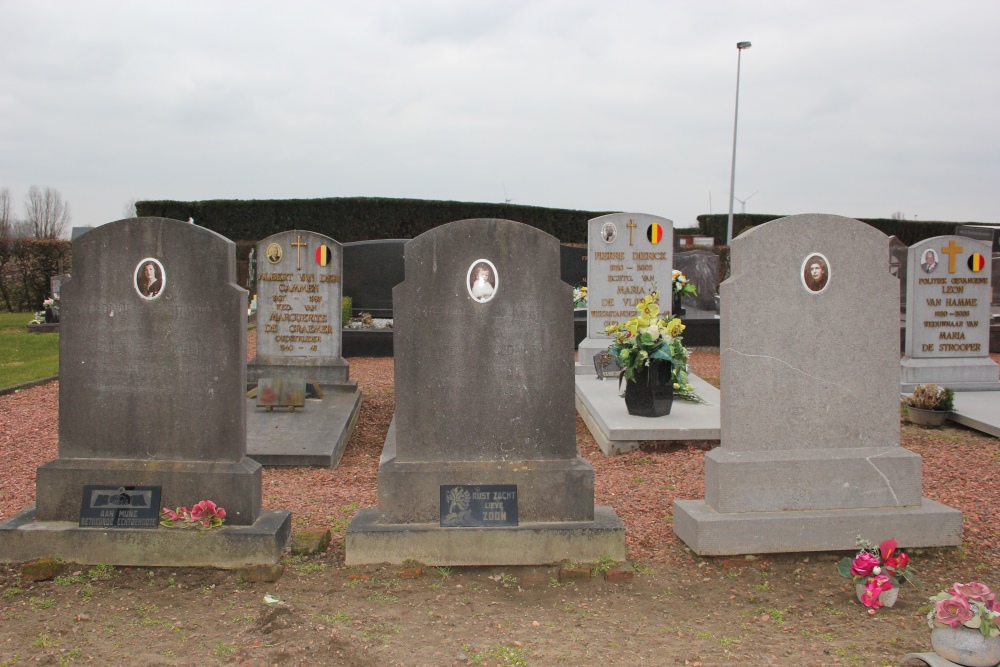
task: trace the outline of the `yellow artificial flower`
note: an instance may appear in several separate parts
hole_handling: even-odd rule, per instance
[[[682,323],[680,319],[674,317],[667,325],[667,331],[670,337],[674,338],[678,336],[686,327]]]

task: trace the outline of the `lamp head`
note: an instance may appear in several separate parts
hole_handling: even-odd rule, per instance
[[[747,41],[742,41],[737,43],[737,47],[740,51],[741,50],[747,49],[751,47],[751,42]]]

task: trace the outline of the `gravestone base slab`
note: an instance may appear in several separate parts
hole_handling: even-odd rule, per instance
[[[990,392],[970,392],[960,391],[955,393],[954,401],[955,411],[948,414],[948,420],[955,422],[993,436],[1000,438],[1000,393]]]
[[[707,453],[705,459],[705,501],[719,513],[786,511],[899,507],[918,506],[921,498],[921,456],[899,446],[879,448],[840,448],[742,451],[719,447]]]
[[[617,561],[626,560],[625,527],[610,506],[596,506],[593,521],[524,523],[516,527],[462,528],[442,528],[436,524],[378,524],[378,511],[374,509],[360,509],[349,526],[346,535],[346,565],[383,563],[398,564],[411,560],[430,566],[474,566],[541,565],[557,563],[567,559],[578,562],[594,562],[605,556]]]
[[[113,459],[82,459],[60,458],[39,466],[36,475],[36,498],[37,516],[40,521],[78,521],[85,485],[116,486],[162,486],[161,506],[172,508],[191,505],[206,498],[227,510],[226,525],[254,525],[261,511],[261,465],[247,457],[238,462],[181,461]]]
[[[260,378],[268,378],[287,377],[317,382],[321,384],[339,384],[348,382],[349,374],[349,363],[341,357],[318,357],[310,358],[304,357],[297,359],[295,364],[288,363],[288,357],[280,357],[268,355],[258,355],[247,363],[247,382],[255,385]]]
[[[905,357],[900,361],[901,375],[901,392],[911,393],[918,384],[936,384],[960,391],[1000,391],[1000,366],[989,357],[973,358],[919,358]]]
[[[905,548],[950,546],[961,545],[962,515],[960,511],[923,497],[919,506],[895,508],[876,508],[766,512],[718,513],[703,500],[675,500],[673,507],[673,524],[675,534],[698,555],[705,556],[821,551],[856,550],[856,539],[861,525],[867,535],[892,535]]]
[[[353,381],[345,384],[321,385],[323,399],[306,399],[304,407],[291,412],[284,408],[276,408],[270,412],[256,405],[256,399],[247,399],[247,456],[265,466],[319,466],[333,468],[337,466],[355,429],[362,402],[362,392]]]
[[[36,521],[35,506],[31,506],[0,524],[0,562],[21,562],[44,557],[53,557],[69,562],[90,565],[200,567],[234,569],[250,565],[266,565],[278,562],[289,539],[291,530],[291,513],[286,511],[263,511],[252,525],[244,526],[225,525],[209,531],[177,529],[81,528],[74,521]]]
[[[617,377],[598,380],[591,364],[590,376],[577,375],[575,379],[576,408],[604,454],[610,456],[637,449],[641,441],[688,440],[720,440],[720,391],[692,373],[688,378],[695,390],[709,404],[697,404],[675,398],[669,415],[653,418],[629,415],[622,394],[625,385],[619,390]]]
[[[575,375],[596,375],[593,359],[596,354],[607,351],[612,339],[597,339],[586,337],[578,345],[577,363],[575,365]]]

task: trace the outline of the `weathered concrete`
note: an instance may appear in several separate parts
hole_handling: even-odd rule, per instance
[[[993,392],[973,392],[957,391],[955,395],[955,411],[948,414],[949,420],[988,434],[1000,438],[1000,394]]]

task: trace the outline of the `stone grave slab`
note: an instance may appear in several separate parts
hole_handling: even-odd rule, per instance
[[[617,560],[625,557],[624,528],[611,508],[594,507],[594,468],[577,454],[573,408],[572,288],[559,279],[559,241],[535,228],[508,220],[480,219],[455,222],[435,228],[406,244],[406,279],[394,289],[396,411],[381,456],[378,475],[378,509],[360,510],[347,530],[347,564],[417,560],[428,565],[548,564],[570,558],[592,562],[604,554]],[[516,485],[518,526],[443,527],[442,486],[461,487],[472,495],[481,486]],[[462,493],[452,500],[462,510]]]
[[[687,312],[688,318],[696,311],[708,311],[714,317],[716,305],[716,294],[719,282],[719,256],[710,251],[702,250],[693,250],[676,253],[673,260],[674,269],[680,270],[697,289],[697,296],[690,296],[686,295],[682,297],[682,305],[687,309],[698,309]]]
[[[991,287],[992,257],[987,243],[961,236],[941,236],[922,241],[909,247],[908,262],[911,268],[907,285],[907,305],[904,357],[900,362],[902,391],[909,394],[916,385],[932,383],[964,391],[1000,391],[1000,366],[989,357],[992,291]]]
[[[276,562],[289,532],[289,512],[261,512],[261,467],[246,456],[245,369],[245,291],[236,284],[235,244],[213,232],[184,222],[159,218],[138,218],[101,225],[73,241],[74,274],[61,288],[62,318],[67,324],[60,338],[59,457],[37,468],[36,505],[0,526],[0,560],[42,549],[71,561],[130,565],[161,564],[163,546],[181,532],[167,529],[80,529],[78,524],[84,486],[160,486],[162,506],[174,508],[210,499],[227,510],[226,524],[178,553],[171,564],[186,565]],[[242,545],[221,559],[215,550],[234,541]],[[102,542],[129,546],[118,550],[99,546]]]
[[[354,428],[362,403],[362,393],[356,382],[349,379],[349,365],[342,355],[342,331],[341,314],[344,250],[339,242],[311,231],[293,230],[272,235],[257,244],[258,323],[256,356],[247,365],[248,380],[255,386],[259,378],[289,377],[318,383],[323,388],[323,398],[307,400],[305,409],[292,412],[268,411],[247,400],[247,452],[264,465],[316,465],[337,466]]]
[[[675,398],[669,415],[653,418],[629,415],[621,395],[625,385],[619,390],[617,377],[598,380],[595,374],[591,376],[577,375],[575,379],[576,408],[603,453],[609,456],[638,449],[641,441],[720,440],[720,391],[692,373],[689,379],[697,394],[706,400],[708,404],[697,404]]]
[[[1000,438],[1000,393],[990,392],[956,391],[954,401],[955,411],[949,413],[948,420],[961,424],[992,436]]]
[[[705,499],[674,501],[674,532],[699,555],[712,555],[854,549],[856,536],[894,536],[905,547],[955,545],[961,542],[961,512],[921,497],[921,457],[899,446],[899,392],[894,370],[898,362],[898,286],[887,265],[888,237],[860,221],[829,215],[799,215],[772,221],[742,234],[732,242],[732,276],[720,286],[725,317],[721,329],[721,446],[705,455]]]
[[[604,331],[609,324],[627,319],[634,314],[636,304],[656,286],[665,296],[659,301],[664,312],[671,308],[671,299],[666,297],[671,291],[673,263],[673,223],[668,219],[647,214],[629,213],[617,213],[598,217],[588,221],[587,275],[588,297],[587,320],[587,337],[579,343],[579,360],[574,368],[577,375],[589,375],[593,370],[591,360],[595,354],[607,348],[612,339]]]

